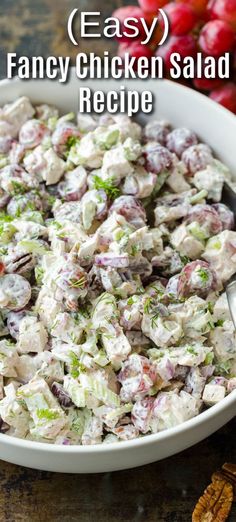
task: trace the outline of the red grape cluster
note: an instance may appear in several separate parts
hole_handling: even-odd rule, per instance
[[[217,77],[213,79],[197,78],[192,81],[180,80],[201,91],[209,94],[211,98],[236,114],[236,0],[177,0],[173,1],[165,0],[138,0],[140,6],[128,6],[118,9],[114,14],[120,21],[121,25],[127,17],[145,18],[146,22],[150,24],[160,8],[164,9],[169,19],[170,25],[170,33],[165,45],[158,46],[163,33],[163,28],[161,20],[157,29],[152,39],[148,45],[141,44],[142,34],[135,40],[122,38],[119,44],[119,55],[123,56],[126,51],[133,57],[138,58],[142,56],[149,58],[154,55],[159,55],[163,58],[167,78],[170,67],[170,55],[174,52],[180,54],[181,58],[188,56],[195,57],[198,51],[202,52],[204,57],[211,56],[218,58],[226,52],[230,52],[232,56],[231,79],[226,81]]]

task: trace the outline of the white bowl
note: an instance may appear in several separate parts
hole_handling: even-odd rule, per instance
[[[0,433],[0,458],[9,462],[33,468],[57,472],[86,473],[112,471],[135,467],[159,460],[172,455],[187,448],[208,436],[229,421],[236,414],[236,390],[219,403],[196,417],[176,427],[157,434],[149,435],[130,441],[104,445],[82,446],[71,446],[53,445],[17,439]],[[199,136],[203,140],[211,146],[218,157],[230,167],[236,179],[236,153],[235,149],[236,127],[236,117],[207,98],[189,89],[175,83],[161,80],[162,81],[128,81],[126,85],[129,90],[134,89],[143,90],[149,89],[156,95],[156,102],[152,116],[140,115],[140,120],[144,122],[153,118],[164,118],[168,120],[175,126],[185,126],[193,129]],[[29,96],[33,102],[45,102],[57,105],[64,112],[77,109],[79,87],[86,84],[77,80],[72,72],[70,80],[66,85],[48,81],[26,81],[22,82],[17,79],[12,81],[4,80],[0,82],[0,101],[1,105],[23,95]],[[100,81],[85,82],[92,90],[101,89],[105,91],[117,88],[119,83],[112,80]]]

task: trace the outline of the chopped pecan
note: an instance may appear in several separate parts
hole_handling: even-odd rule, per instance
[[[232,484],[224,480],[215,480],[205,489],[203,496],[199,500],[194,510],[192,517],[192,522],[225,522],[227,519],[230,512],[233,499],[233,489]]]

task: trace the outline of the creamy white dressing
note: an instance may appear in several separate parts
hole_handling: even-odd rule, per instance
[[[0,415],[4,431],[9,435],[54,444],[99,444],[125,440],[167,429],[195,416],[206,406],[216,404],[236,387],[236,339],[224,291],[225,282],[236,272],[236,237],[233,214],[220,203],[224,179],[230,180],[229,170],[217,160],[208,146],[200,143],[194,132],[187,129],[174,129],[166,122],[151,122],[143,129],[124,115],[102,115],[99,119],[79,114],[76,122],[73,113],[59,117],[58,110],[45,104],[34,108],[26,97],[22,97],[0,110],[1,161],[0,176]]]

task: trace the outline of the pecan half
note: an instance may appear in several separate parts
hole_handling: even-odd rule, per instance
[[[216,480],[224,480],[232,484],[233,490],[233,499],[235,502],[236,498],[236,476],[234,477],[228,473],[224,471],[223,472],[223,467],[222,470],[217,470],[219,471],[214,472],[211,478],[213,482]]]
[[[236,481],[236,464],[229,463],[225,463],[222,467],[223,472],[225,472],[231,476],[232,476],[235,481]]]
[[[224,480],[218,479],[220,480],[215,480],[205,489],[203,496],[199,500],[194,510],[192,517],[192,522],[225,522],[227,519],[231,509],[233,498],[233,489],[232,484]]]
[[[236,501],[236,464],[229,463],[225,463],[222,467],[222,472],[226,479],[233,485],[234,501]]]
[[[7,255],[5,258],[5,269],[6,273],[13,273],[24,274],[32,270],[36,263],[35,259],[31,253],[21,252],[16,252],[17,251]]]

